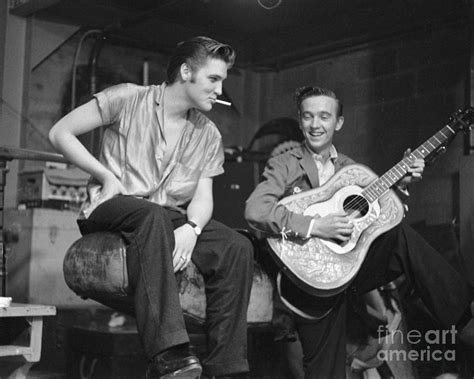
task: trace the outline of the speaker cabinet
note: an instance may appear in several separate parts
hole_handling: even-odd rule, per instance
[[[252,161],[226,161],[224,164],[225,173],[214,178],[213,184],[214,202],[214,209],[213,218],[233,228],[241,228],[248,229],[249,227],[244,218],[245,202],[257,184],[259,175],[259,163]]]

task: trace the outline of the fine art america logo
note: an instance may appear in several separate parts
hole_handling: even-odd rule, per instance
[[[416,329],[407,331],[397,330],[390,331],[387,335],[384,326],[380,326],[377,331],[379,344],[386,347],[377,353],[377,358],[386,361],[439,361],[443,360],[450,361],[456,361],[455,345],[457,331],[453,325],[450,330],[428,330],[422,332]]]

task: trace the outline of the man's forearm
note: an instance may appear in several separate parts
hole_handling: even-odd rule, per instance
[[[197,224],[201,229],[205,227],[211,218],[213,210],[213,203],[212,199],[193,199],[189,205],[187,209],[187,218]]]
[[[75,136],[68,134],[57,137],[53,144],[57,151],[63,154],[67,160],[88,173],[101,182],[103,182],[106,176],[112,173],[105,168],[80,142]]]

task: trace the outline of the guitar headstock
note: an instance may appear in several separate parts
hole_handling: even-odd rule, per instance
[[[466,132],[470,130],[474,121],[474,107],[468,107],[463,110],[460,109],[453,113],[449,119],[448,126],[456,132],[462,131]]]
[[[454,138],[458,132],[463,131],[467,134],[471,129],[474,119],[474,107],[468,107],[463,110],[459,109],[449,117],[449,122],[439,131],[432,137],[416,149],[418,156],[423,156],[426,163],[430,163],[440,154],[446,151],[446,147]]]

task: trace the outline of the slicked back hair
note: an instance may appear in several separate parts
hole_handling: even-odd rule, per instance
[[[167,78],[169,83],[172,83],[176,81],[182,64],[187,63],[194,72],[205,64],[207,59],[210,58],[219,59],[225,62],[230,69],[233,66],[236,54],[234,50],[230,45],[224,44],[205,36],[198,36],[179,43],[178,44],[174,53],[170,58],[167,69]]]
[[[315,96],[324,96],[332,98],[336,101],[338,107],[337,112],[337,117],[343,116],[343,105],[336,95],[332,90],[316,86],[306,86],[298,88],[295,92],[294,97],[298,113],[301,111],[301,103],[307,98]]]

